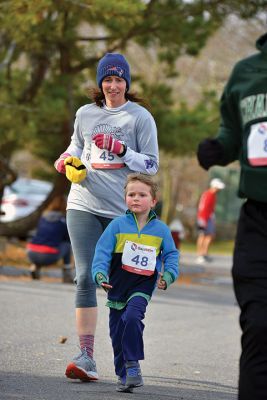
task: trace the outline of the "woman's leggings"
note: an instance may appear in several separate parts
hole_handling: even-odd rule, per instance
[[[112,219],[98,216],[88,212],[70,209],[71,210],[67,210],[67,225],[72,247],[75,264],[76,274],[75,280],[77,285],[76,292],[76,308],[97,307],[96,292],[96,286],[92,279],[91,268],[96,244],[99,238]]]

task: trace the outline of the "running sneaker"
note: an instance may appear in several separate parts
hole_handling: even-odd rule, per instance
[[[81,353],[77,356],[73,358],[72,362],[67,366],[65,374],[67,378],[74,379],[79,379],[82,381],[89,381],[98,380],[98,375],[95,361],[90,357],[88,355],[85,348],[81,349]]]
[[[117,392],[122,392],[131,393],[133,392],[133,388],[131,388],[127,386],[126,385],[126,376],[122,377],[119,377],[118,375],[118,379],[116,389]]]
[[[206,262],[206,260],[204,256],[199,256],[197,257],[195,262],[197,263],[195,264],[202,264]]]
[[[129,361],[125,363],[126,371],[126,381],[125,385],[129,387],[130,388],[143,386],[143,382],[142,375],[139,363],[138,361]]]

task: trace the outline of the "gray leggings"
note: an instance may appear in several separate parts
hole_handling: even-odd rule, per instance
[[[91,268],[96,244],[99,238],[112,219],[101,217],[88,212],[71,209],[67,211],[67,225],[70,238],[74,257],[76,272],[76,281],[77,285],[76,292],[76,308],[97,307],[96,292],[96,286],[92,279]]]

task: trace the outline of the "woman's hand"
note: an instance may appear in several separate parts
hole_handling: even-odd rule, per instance
[[[62,153],[59,158],[55,161],[54,165],[56,169],[59,173],[65,174],[66,172],[65,165],[64,163],[65,159],[71,156],[69,153]]]
[[[112,153],[120,155],[118,154],[121,154],[123,152],[124,148],[123,144],[119,141],[115,139],[110,135],[109,134],[99,133],[93,137],[93,139],[97,147],[101,149],[106,149]]]
[[[73,183],[78,183],[82,182],[85,178],[87,173],[86,168],[79,158],[72,156],[65,158],[64,162],[66,170],[66,177]]]

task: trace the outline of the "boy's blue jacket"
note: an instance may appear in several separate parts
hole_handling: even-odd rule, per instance
[[[114,219],[105,230],[101,236],[97,244],[93,261],[92,270],[93,279],[96,281],[96,274],[101,273],[109,278],[109,283],[113,287],[108,293],[108,300],[116,302],[126,302],[135,292],[141,292],[149,296],[151,296],[156,284],[158,275],[162,268],[162,262],[164,262],[164,272],[168,271],[174,281],[178,276],[178,267],[179,253],[175,246],[169,227],[157,218],[155,213],[151,210],[147,224],[139,231],[135,215],[128,210],[125,215]],[[126,239],[137,243],[152,246],[156,248],[156,266],[154,274],[150,276],[139,275],[122,269],[122,255]]]

